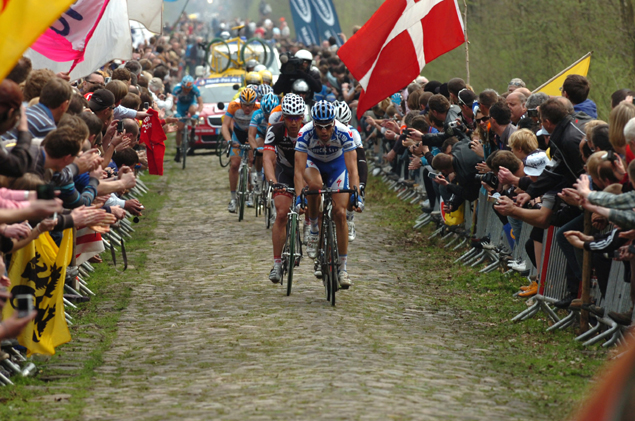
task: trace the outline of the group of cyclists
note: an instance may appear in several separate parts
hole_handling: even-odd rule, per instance
[[[360,194],[334,193],[332,218],[335,223],[339,256],[338,279],[341,287],[348,288],[351,284],[347,266],[348,242],[355,239],[354,214],[363,210],[364,187],[367,173],[364,151],[359,132],[349,124],[353,114],[345,102],[320,100],[313,104],[311,91],[306,80],[298,79],[290,83],[291,93],[274,94],[271,77],[262,78],[262,70],[248,72],[245,77],[245,85],[228,105],[223,120],[221,132],[224,140],[231,143],[229,174],[230,198],[227,210],[236,213],[239,169],[244,153],[252,165],[250,181],[253,189],[260,189],[263,179],[272,185],[275,221],[272,226],[273,266],[268,277],[274,284],[282,281],[282,251],[286,239],[287,213],[293,204],[298,213],[305,214],[304,235],[308,258],[315,259],[317,255],[319,232],[319,196],[313,195],[301,203],[301,190],[317,191],[324,187],[337,190],[356,189]],[[203,109],[200,94],[191,77],[187,76],[175,87],[174,94],[177,99],[177,117],[196,116]],[[246,202],[247,207],[255,206],[251,195]],[[301,50],[296,54],[304,59],[308,51]],[[177,160],[181,139],[177,136]],[[320,276],[318,268],[315,275]]]

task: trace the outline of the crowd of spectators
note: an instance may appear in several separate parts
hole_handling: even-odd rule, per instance
[[[160,125],[151,129],[168,133],[175,130],[175,120],[172,116],[175,99],[170,93],[182,76],[187,65],[186,51],[190,35],[205,25],[185,18],[161,36],[151,38],[133,51],[131,60],[126,62],[112,61],[80,80],[70,80],[68,73],[56,73],[47,69],[32,69],[32,62],[24,56],[0,84],[0,252],[3,256],[0,260],[0,305],[13,304],[10,288],[21,280],[8,277],[11,255],[47,232],[59,247],[64,229],[72,228],[85,234],[108,232],[110,226],[129,216],[140,217],[145,207],[136,199],[125,199],[137,183],[138,172],[148,169],[148,136],[144,136],[151,121],[160,121]],[[38,313],[34,311],[27,317],[18,318],[16,312],[0,324],[0,340],[14,338]],[[84,257],[92,264],[103,263],[98,251]],[[69,301],[84,301],[88,298],[65,294]]]
[[[596,105],[589,97],[591,90],[588,78],[578,75],[568,75],[561,88],[562,96],[554,97],[529,91],[521,79],[511,79],[506,92],[500,94],[491,88],[476,92],[460,78],[453,78],[444,83],[418,78],[401,91],[374,107],[360,123],[367,140],[372,142],[386,167],[398,173],[396,163],[400,157],[409,159],[406,179],[416,171],[422,171],[427,200],[423,204],[422,209],[438,220],[457,211],[464,202],[474,200],[486,192],[497,215],[503,223],[511,253],[515,247],[525,247],[529,261],[510,261],[508,266],[527,275],[532,267],[539,269],[530,284],[521,288],[520,297],[531,297],[539,291],[540,275],[543,235],[547,227],[554,226],[557,243],[566,258],[566,294],[555,306],[564,309],[585,309],[600,317],[605,316],[604,309],[594,303],[583,303],[579,297],[582,277],[582,249],[592,251],[592,272],[597,281],[601,297],[605,295],[612,261],[618,260],[624,263],[624,282],[630,283],[635,275],[635,248],[630,244],[635,238],[635,205],[632,180],[635,174],[635,108],[632,90],[620,89],[611,96],[612,109],[607,122],[598,119]],[[607,315],[618,324],[631,325],[633,308],[623,313],[611,311]],[[592,213],[593,233],[584,235],[584,209]],[[532,229],[526,244],[517,244],[524,224]],[[493,238],[472,238],[472,243],[488,249]],[[631,301],[635,303],[635,287],[631,287]]]

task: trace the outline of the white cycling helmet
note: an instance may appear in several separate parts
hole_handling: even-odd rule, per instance
[[[345,101],[335,101],[334,105],[335,107],[335,118],[343,124],[348,125],[352,117],[352,113],[349,107]]]
[[[300,115],[304,115],[305,111],[305,103],[303,99],[298,95],[291,93],[284,96],[281,106],[281,110],[283,115],[292,115],[296,116]]]
[[[307,94],[311,91],[310,90],[308,83],[303,79],[296,79],[292,85],[292,92],[296,94]]]
[[[312,55],[308,50],[302,49],[296,52],[294,57],[303,60],[311,61],[313,60],[313,56]]]

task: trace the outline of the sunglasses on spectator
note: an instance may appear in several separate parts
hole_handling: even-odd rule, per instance
[[[284,115],[284,119],[287,120],[291,122],[295,122],[299,121],[303,119],[303,116],[292,116]]]
[[[314,126],[322,130],[327,130],[331,129],[334,125],[334,124],[332,121],[331,123],[322,125],[323,124],[320,124],[314,123]]]
[[[488,116],[484,116],[475,120],[480,123],[484,123],[488,121],[490,117]]]

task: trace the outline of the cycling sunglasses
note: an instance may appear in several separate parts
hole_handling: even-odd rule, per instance
[[[334,122],[330,122],[332,123],[324,124],[320,124],[314,123],[314,126],[322,130],[327,130],[331,129],[334,125]]]
[[[295,122],[300,121],[305,117],[300,115],[301,116],[283,115],[284,119],[289,121],[291,122]]]

